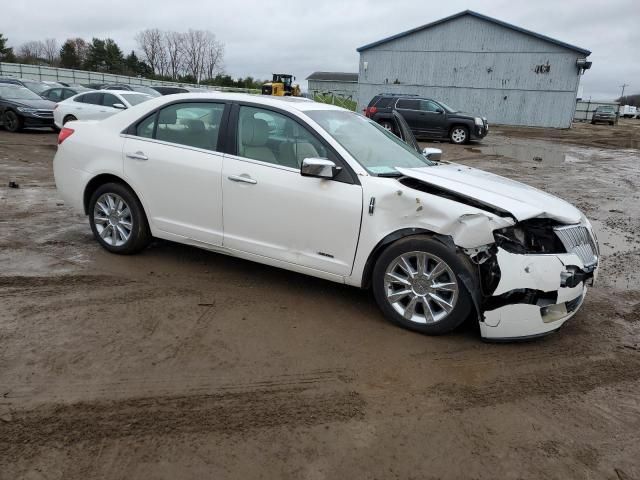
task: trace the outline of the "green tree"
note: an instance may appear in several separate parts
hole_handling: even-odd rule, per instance
[[[123,54],[121,50],[117,44],[113,39],[107,38],[104,42],[104,47],[106,68],[108,72],[113,73],[122,73],[124,69],[124,59]]]
[[[60,67],[65,68],[76,69],[81,68],[82,62],[77,50],[76,43],[73,39],[68,39],[62,46],[60,50]]]
[[[105,41],[94,37],[88,47],[86,59],[83,67],[87,70],[96,71],[106,71],[106,58]]]
[[[13,47],[7,47],[7,43],[8,39],[4,37],[2,33],[0,33],[0,61],[12,63],[17,61],[13,51]]]

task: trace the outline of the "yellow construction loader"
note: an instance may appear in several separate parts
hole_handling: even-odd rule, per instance
[[[289,74],[273,74],[272,81],[262,85],[262,95],[285,96],[301,96],[301,91],[298,84],[293,84],[294,77]]]

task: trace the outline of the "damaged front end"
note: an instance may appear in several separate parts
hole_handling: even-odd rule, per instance
[[[587,287],[594,283],[597,272],[599,253],[597,242],[590,226],[586,221],[579,224],[565,225],[546,218],[535,218],[522,221],[512,226],[494,231],[495,243],[477,249],[466,249],[467,253],[478,268],[481,291],[478,300],[479,304],[481,333],[484,338],[505,340],[540,336],[556,330],[575,313],[582,303]]]

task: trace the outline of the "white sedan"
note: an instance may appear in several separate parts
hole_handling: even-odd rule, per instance
[[[54,122],[57,127],[60,128],[69,121],[80,120],[101,120],[121,111],[153,98],[151,95],[130,91],[93,91],[82,93],[69,98],[57,104],[54,110]]]
[[[227,93],[185,94],[156,98],[100,122],[74,122],[61,130],[54,168],[57,188],[68,204],[87,215],[96,240],[111,253],[130,254],[142,250],[155,236],[362,288],[372,288],[377,303],[388,319],[401,326],[431,335],[450,332],[468,318],[479,322],[482,336],[489,339],[531,338],[555,331],[578,310],[597,273],[599,250],[589,221],[572,205],[547,193],[489,173],[461,165],[431,160],[422,155],[403,118],[395,116],[406,143],[365,117],[337,107],[293,98],[276,98]]]

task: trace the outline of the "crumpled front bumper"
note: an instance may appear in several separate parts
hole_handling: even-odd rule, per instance
[[[578,311],[583,302],[588,286],[593,284],[597,276],[597,265],[586,267],[575,253],[557,254],[526,255],[510,253],[499,248],[497,258],[501,274],[500,280],[493,294],[493,299],[509,298],[510,292],[530,292],[529,298],[538,299],[531,303],[510,303],[507,299],[503,305],[488,308],[482,312],[480,327],[482,337],[491,340],[510,340],[531,338],[551,333],[559,328]],[[578,271],[580,281],[576,282],[566,281]]]

